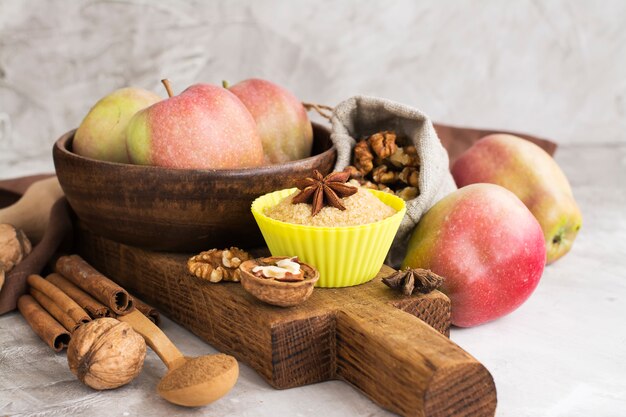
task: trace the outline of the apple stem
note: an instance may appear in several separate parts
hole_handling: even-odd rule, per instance
[[[230,85],[228,81],[226,80],[222,80],[222,84],[223,88],[228,89]]]
[[[165,88],[169,97],[173,97],[174,96],[170,83],[168,79],[162,79],[161,81]]]

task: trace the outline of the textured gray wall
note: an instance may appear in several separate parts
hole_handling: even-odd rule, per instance
[[[168,76],[177,92],[195,82],[219,83],[223,78],[234,82],[252,76],[265,77],[289,88],[304,100],[332,104],[356,94],[378,95],[417,106],[440,122],[516,130],[547,136],[565,145],[593,142],[626,143],[626,1],[552,1],[329,1],[124,1],[0,0],[0,178],[52,170],[50,151],[54,139],[77,124],[95,101],[118,87],[133,85],[151,89],[165,95],[158,80]]]

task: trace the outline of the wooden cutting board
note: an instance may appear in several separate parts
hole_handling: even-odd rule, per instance
[[[311,298],[301,305],[287,309],[264,304],[246,293],[238,283],[213,284],[190,275],[186,269],[187,255],[152,252],[120,244],[94,234],[79,226],[77,246],[83,257],[104,274],[159,309],[169,317],[220,350],[251,366],[275,388],[284,389],[334,379],[344,380],[359,389],[380,406],[402,415],[421,416],[493,416],[496,408],[496,391],[492,377],[483,365],[447,338],[450,322],[450,301],[444,294],[436,291],[428,295],[404,296],[381,283],[380,276],[388,275],[393,269],[384,266],[379,275],[369,283],[354,287],[337,289],[315,289]]]

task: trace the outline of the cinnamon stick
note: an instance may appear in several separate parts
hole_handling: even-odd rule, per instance
[[[30,289],[30,293],[33,298],[54,318],[67,330],[72,333],[84,322],[77,322],[74,320],[65,312],[52,300],[42,292],[32,287]]]
[[[56,263],[56,271],[106,306],[116,315],[122,315],[132,311],[133,307],[132,297],[121,287],[100,273],[78,255],[61,256]]]
[[[134,296],[132,296],[134,301],[135,307],[138,310],[144,315],[150,319],[155,325],[160,326],[160,315],[157,309],[156,309],[140,300]]]
[[[85,310],[86,310],[89,315],[92,319],[110,316],[111,314],[108,308],[61,275],[57,273],[47,275],[46,280],[52,283],[64,292]]]
[[[68,346],[71,337],[69,332],[60,324],[30,295],[23,295],[18,299],[17,306],[20,312],[24,317],[30,326],[42,340],[57,352]]]
[[[66,294],[57,287],[40,276],[35,274],[28,275],[27,282],[29,286],[40,291],[52,300],[63,311],[77,323],[84,323],[91,320],[87,312]]]

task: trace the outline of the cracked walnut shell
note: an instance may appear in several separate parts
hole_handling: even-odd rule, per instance
[[[82,382],[96,390],[114,389],[132,381],[141,371],[146,353],[146,344],[142,336],[135,332],[130,325],[112,318],[100,318],[82,325],[73,333],[68,347],[67,358],[70,369],[78,378]]]
[[[224,281],[240,282],[241,272],[239,269],[241,263],[251,258],[247,252],[235,247],[228,249],[221,250],[217,249],[212,249],[201,253],[190,258],[187,263],[189,272],[199,278],[201,278],[213,283]]]
[[[283,281],[258,277],[252,270],[257,266],[275,265],[278,261],[291,258],[289,257],[269,257],[250,260],[246,261],[241,265],[242,277],[242,286],[249,293],[258,299],[266,303],[282,307],[292,307],[305,301],[311,296],[315,284],[319,278],[319,271],[309,264],[299,262],[304,279],[293,282]]]

